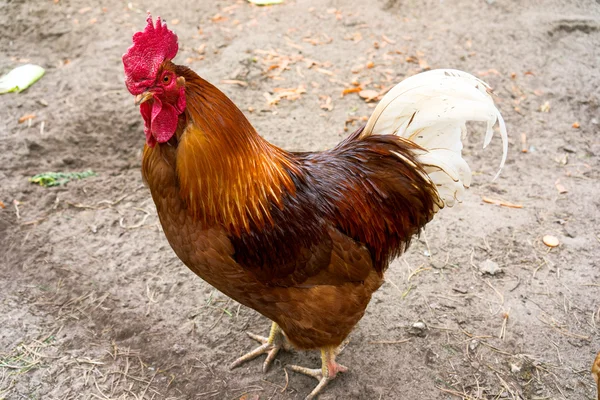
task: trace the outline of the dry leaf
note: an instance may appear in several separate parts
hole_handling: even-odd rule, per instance
[[[555,186],[556,188],[560,194],[564,194],[568,192],[568,191],[560,182],[560,180],[558,180],[555,182]]]
[[[0,202],[0,208],[4,209],[5,208],[6,208],[5,204],[1,201]]]
[[[245,394],[240,397],[239,400],[259,400],[259,395],[255,393],[251,393],[253,394]]]
[[[546,112],[546,113],[550,111],[550,105],[549,101],[547,101],[540,106],[540,111],[542,112]]]
[[[212,22],[218,23],[219,22],[223,22],[228,20],[228,18],[221,15],[221,14],[217,14],[211,18]]]
[[[366,66],[369,70],[370,69],[374,68],[375,65],[373,61],[368,61],[370,62],[367,62]]]
[[[574,122],[572,125],[572,128],[577,129],[581,128],[580,127],[580,124],[578,122]]]
[[[321,109],[327,110],[328,111],[332,111],[333,109],[332,99],[330,96],[324,95],[319,96],[319,97],[322,101],[320,104]]]
[[[341,97],[343,97],[349,94],[354,93],[358,93],[363,90],[362,89],[360,86],[355,86],[357,87],[348,88],[344,89],[341,94]]]
[[[35,118],[37,116],[34,114],[28,114],[23,116],[18,119],[18,123],[23,123],[27,121]]]
[[[352,41],[355,43],[357,43],[363,40],[363,36],[362,36],[361,32],[354,32],[353,34],[347,35],[344,38],[344,40]]]
[[[376,98],[379,94],[380,93],[374,90],[363,90],[359,92],[359,96],[364,99],[368,102],[371,101]]]
[[[545,245],[552,248],[559,246],[560,243],[558,238],[554,236],[550,235],[545,235],[542,240]]]

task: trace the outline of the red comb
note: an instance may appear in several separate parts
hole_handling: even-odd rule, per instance
[[[176,56],[178,49],[177,37],[172,31],[167,28],[166,24],[158,17],[155,25],[149,12],[147,20],[147,25],[143,32],[138,32],[133,35],[133,44],[122,57],[126,78],[126,84],[129,91],[134,95],[141,94],[150,86],[154,83],[160,64],[167,59],[172,59]]]

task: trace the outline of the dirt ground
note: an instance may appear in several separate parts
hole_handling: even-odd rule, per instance
[[[132,33],[143,28],[146,9],[165,18],[179,36],[180,52],[175,61],[188,65],[227,93],[268,140],[289,150],[317,150],[330,147],[352,130],[373,108],[356,94],[340,95],[353,79],[375,92],[423,69],[448,67],[469,71],[492,84],[511,136],[508,163],[498,180],[491,182],[501,157],[499,138],[485,151],[481,149],[482,131],[473,131],[464,154],[475,172],[473,185],[462,205],[441,212],[404,256],[392,264],[386,279],[338,360],[351,370],[329,385],[320,399],[595,399],[595,387],[589,371],[595,354],[600,350],[600,135],[600,3],[592,0],[373,0],[286,0],[282,5],[260,8],[243,1],[128,2],[113,0],[0,0],[0,74],[28,61],[46,67],[47,75],[25,92],[0,96],[0,219],[0,399],[303,399],[317,381],[285,370],[286,363],[318,367],[318,353],[282,353],[269,373],[261,373],[262,359],[229,372],[227,364],[255,346],[244,331],[267,334],[268,322],[255,311],[237,305],[192,274],[174,255],[162,233],[152,200],[140,177],[140,155],[144,139],[141,117],[123,83],[121,56],[130,44]],[[44,171],[83,171],[91,168],[98,176],[47,189],[30,183],[28,177]],[[479,270],[486,259],[497,263],[501,271],[492,276]],[[561,245],[551,250],[541,242],[544,235],[556,235]],[[519,204],[522,208],[505,207],[482,202],[483,197]],[[266,102],[283,93],[276,88],[296,89],[273,106]],[[34,113],[36,118],[18,124],[19,117]],[[427,329],[410,328],[420,320]]]

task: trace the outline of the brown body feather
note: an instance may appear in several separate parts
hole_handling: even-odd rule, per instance
[[[278,323],[294,345],[305,349],[340,344],[363,315],[373,293],[383,283],[383,274],[390,260],[406,249],[412,236],[432,218],[438,193],[411,155],[416,145],[394,136],[373,136],[359,140],[357,132],[333,149],[318,153],[288,153],[270,144],[260,137],[241,112],[224,94],[188,69],[166,62],[162,68],[170,68],[185,79],[187,107],[180,119],[176,135],[168,142],[144,150],[142,171],[152,193],[165,234],[176,253],[189,268],[220,291]]]

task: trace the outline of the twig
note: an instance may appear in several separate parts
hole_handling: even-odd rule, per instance
[[[371,344],[400,344],[405,343],[411,341],[410,337],[409,339],[405,339],[393,341],[385,341],[387,340],[381,341],[371,341],[367,343]]]

